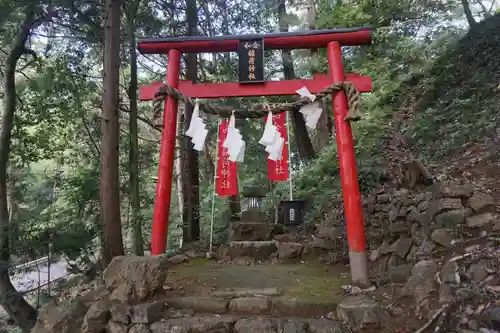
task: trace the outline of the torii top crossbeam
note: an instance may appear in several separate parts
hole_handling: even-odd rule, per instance
[[[373,27],[362,27],[358,28],[318,30],[299,32],[285,32],[266,34],[220,36],[207,37],[203,36],[192,36],[176,37],[141,39],[138,44],[138,50],[144,54],[166,54],[170,49],[175,49],[182,53],[202,53],[225,52],[232,52],[238,50],[238,42],[246,39],[251,40],[263,38],[266,50],[283,49],[299,49],[322,48],[326,47],[329,42],[337,42],[344,46],[363,45],[371,44]]]

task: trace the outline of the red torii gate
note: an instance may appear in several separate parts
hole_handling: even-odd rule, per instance
[[[341,46],[364,45],[371,43],[372,27],[361,28],[324,30],[301,32],[290,32],[256,35],[202,37],[198,36],[145,39],[139,41],[138,50],[143,54],[168,54],[168,69],[165,82],[191,98],[206,98],[295,95],[297,90],[305,86],[312,93],[317,93],[332,84],[347,81],[354,83],[360,92],[372,92],[372,78],[355,74],[345,74],[342,59]],[[236,82],[208,84],[194,84],[189,81],[179,81],[181,53],[209,53],[237,51],[241,40],[262,40],[266,50],[279,49],[296,49],[327,48],[330,75],[315,75],[312,80],[296,80],[266,81],[250,83],[240,83]],[[348,109],[347,100],[344,92],[338,92],[332,97],[336,138],[338,149],[339,163],[349,246],[351,273],[354,282],[362,286],[370,286],[364,227],[352,132],[349,121],[344,120]],[[176,99],[167,96],[164,107],[164,119],[160,150],[160,159],[152,230],[151,255],[163,254],[166,250],[166,244],[171,197],[178,103]],[[163,83],[159,82],[140,88],[140,100],[153,100],[154,94]]]

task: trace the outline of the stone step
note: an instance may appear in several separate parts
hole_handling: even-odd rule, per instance
[[[235,222],[231,223],[229,239],[231,241],[268,241],[272,240],[275,236],[287,233],[288,231],[287,227],[283,225],[270,223],[254,222]]]
[[[185,297],[176,297],[165,300],[170,308],[181,310],[185,313],[192,311],[196,313],[230,314],[245,315],[263,315],[303,317],[320,317],[325,316],[336,310],[339,302],[337,298],[298,297],[284,296],[253,296],[231,297],[199,296],[189,296]]]
[[[270,259],[272,254],[276,253],[278,248],[279,243],[276,241],[232,241],[228,243],[228,247],[224,248],[225,253],[221,253],[222,257],[237,258],[241,258],[243,257],[252,258],[258,261],[265,261]]]

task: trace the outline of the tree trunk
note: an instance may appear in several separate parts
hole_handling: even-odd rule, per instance
[[[4,69],[4,87],[5,91],[3,101],[3,107],[0,131],[0,303],[10,317],[24,332],[28,332],[32,329],[36,322],[37,314],[35,310],[12,285],[9,274],[10,255],[9,238],[10,223],[9,218],[7,182],[7,169],[10,153],[14,114],[16,109],[16,97],[15,74],[17,63],[20,57],[27,52],[25,45],[33,26],[36,14],[36,7],[32,6],[28,6],[25,12],[24,20],[19,32],[14,41]]]
[[[293,127],[294,126],[295,137],[300,157],[303,161],[309,161],[316,157],[304,119],[299,112],[290,112]],[[293,61],[291,53],[289,50],[282,50],[282,58],[284,69],[284,79],[291,80],[295,79],[295,74],[293,66]],[[288,31],[288,25],[286,22],[286,5],[285,0],[280,0],[278,7],[278,15],[280,27],[280,31],[284,32]]]
[[[193,148],[190,138],[184,137],[185,166],[184,170],[186,171],[184,186],[185,186],[184,195],[185,201],[183,219],[184,224],[183,233],[183,241],[196,241],[200,239],[199,193],[199,172],[198,153]],[[187,28],[187,36],[195,36],[197,33],[197,7],[196,0],[186,0]],[[187,71],[187,79],[194,83],[197,83],[197,54],[192,53],[187,55],[186,67]],[[186,131],[192,118],[193,108],[189,105],[185,105],[185,115],[184,119],[185,129]]]
[[[470,28],[474,28],[475,27],[477,23],[474,18],[471,10],[469,1],[467,0],[461,0],[462,5],[464,9],[464,12]]]
[[[316,151],[320,151],[327,147],[329,142],[330,137],[332,133],[331,130],[331,126],[329,126],[330,116],[328,112],[320,100],[320,105],[324,110],[318,120],[316,131],[315,141]],[[316,22],[316,9],[314,0],[308,0],[307,9],[307,21],[309,30],[316,30],[315,20]],[[311,71],[313,75],[318,73],[318,53],[317,49],[310,49],[311,61]]]
[[[100,189],[100,200],[102,215],[104,240],[103,257],[103,265],[108,265],[115,256],[119,256],[124,254],[122,235],[120,209],[119,166],[119,127],[118,114],[119,92],[120,40],[120,22],[121,0],[107,0],[106,4],[104,60],[104,84],[103,112],[101,123],[101,166]]]
[[[128,9],[128,34],[129,42],[130,64],[131,69],[129,88],[128,92],[130,104],[129,131],[129,164],[130,172],[129,176],[130,196],[131,208],[133,248],[133,253],[138,256],[144,256],[144,248],[142,230],[142,218],[140,208],[139,173],[138,158],[138,128],[137,111],[138,107],[137,102],[137,61],[135,29],[135,17],[137,13],[137,3],[131,1]]]
[[[184,147],[182,134],[183,114],[179,112],[177,116],[176,139],[176,144],[175,165],[176,175],[177,195],[179,210],[179,215],[182,219],[184,212],[184,171],[183,173],[184,165],[183,156],[185,155],[183,152]]]

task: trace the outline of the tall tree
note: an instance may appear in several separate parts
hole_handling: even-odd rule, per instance
[[[461,0],[461,1],[466,18],[470,27],[470,28],[474,28],[477,24],[472,13],[471,7],[469,1],[467,0]]]
[[[138,6],[138,2],[131,0],[128,4],[127,16],[128,28],[128,36],[130,60],[130,79],[128,92],[130,108],[129,129],[129,184],[131,208],[132,229],[133,243],[133,250],[134,254],[140,256],[144,255],[142,229],[142,218],[140,208],[139,178],[138,159],[138,127],[137,112],[138,108],[137,101],[137,64],[136,41],[135,33],[136,29],[136,18]]]
[[[299,112],[291,112],[291,118],[294,129],[296,142],[300,157],[305,161],[310,161],[316,156],[304,119]],[[291,80],[295,79],[295,73],[293,65],[293,59],[290,50],[282,50],[282,57],[284,72],[284,76],[286,80]],[[287,19],[286,4],[286,0],[279,0],[278,7],[278,15],[280,30],[281,31],[285,32],[289,30]]]
[[[120,28],[121,0],[107,0],[105,12],[104,43],[104,81],[103,112],[101,122],[101,166],[100,189],[100,199],[103,227],[104,244],[103,253],[103,265],[107,266],[115,256],[124,255],[122,236],[120,208],[119,167],[119,121],[118,117],[119,101],[119,79],[120,57]]]
[[[26,5],[24,12],[24,19],[11,46],[9,55],[6,60],[4,72],[4,84],[5,94],[3,98],[3,108],[0,132],[0,303],[8,314],[21,329],[25,332],[29,332],[36,322],[37,314],[35,310],[17,291],[12,284],[9,274],[10,254],[9,234],[10,228],[9,210],[8,206],[7,171],[10,152],[14,116],[17,104],[15,75],[18,62],[21,57],[26,54],[37,55],[26,47],[26,43],[36,23],[38,8],[34,3]]]
[[[184,222],[183,235],[183,241],[195,241],[200,239],[199,190],[199,171],[198,154],[193,148],[190,138],[184,137],[184,149],[180,151],[185,155],[184,162],[185,175],[183,183],[184,187],[183,224]],[[198,18],[197,9],[197,4],[196,0],[186,0],[187,31],[187,35],[192,36],[197,35]],[[187,79],[193,83],[197,82],[198,69],[197,58],[197,53],[189,53],[186,58]],[[186,105],[184,118],[185,130],[189,127],[193,112],[193,107]]]

